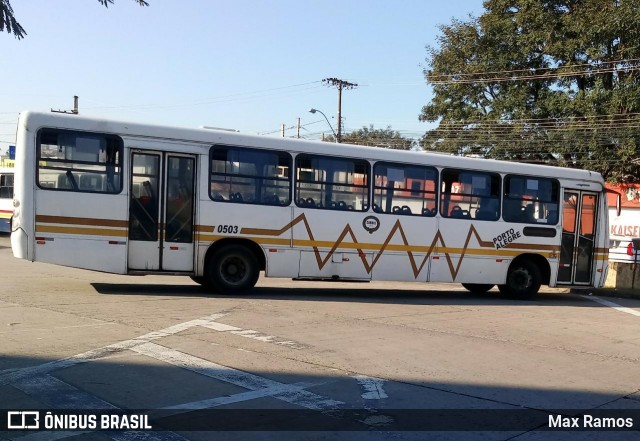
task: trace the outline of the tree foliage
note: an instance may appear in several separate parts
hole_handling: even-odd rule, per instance
[[[438,122],[438,126],[424,135],[422,141],[424,148],[454,153],[592,169],[600,172],[610,180],[632,181],[640,178],[640,43],[640,0],[486,0],[482,16],[441,26],[438,47],[429,47],[425,77],[434,90],[434,100],[423,107],[420,120]]]
[[[20,39],[24,38],[27,34],[25,30],[17,21],[9,0],[0,0],[0,33],[5,31],[10,34],[14,34],[16,38]],[[114,0],[99,0],[97,1],[106,7],[110,4],[114,4]],[[149,6],[146,0],[133,0],[142,6]]]
[[[342,142],[347,143],[368,146],[380,147],[389,149],[408,150],[413,146],[414,140],[403,137],[398,131],[394,131],[389,125],[386,129],[376,129],[373,124],[368,127],[364,126],[360,129],[347,133],[342,136]],[[332,135],[324,139],[329,142],[335,142],[335,139]]]

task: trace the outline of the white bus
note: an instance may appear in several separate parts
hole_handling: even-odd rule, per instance
[[[219,292],[244,292],[254,286],[262,270],[266,276],[305,279],[369,281],[460,282],[471,292],[484,292],[497,285],[504,295],[526,299],[536,294],[540,286],[601,287],[607,273],[608,223],[603,178],[595,172],[507,162],[271,137],[248,136],[234,132],[164,127],[57,114],[27,112],[20,116],[17,129],[15,208],[11,240],[14,256],[24,259],[119,274],[171,274],[188,276],[208,288]]]
[[[14,169],[10,167],[0,167],[0,233],[11,233],[11,221],[13,214],[13,193],[14,173]]]

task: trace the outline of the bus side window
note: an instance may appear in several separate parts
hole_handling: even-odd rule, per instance
[[[512,175],[507,175],[504,180],[503,207],[503,219],[508,222],[519,223],[554,225],[558,223],[559,190],[559,184],[555,179]]]
[[[501,179],[499,174],[472,170],[446,169],[442,170],[441,216],[459,219],[473,219],[485,221],[497,221],[499,217],[499,200]]]
[[[210,180],[209,197],[214,201],[238,203],[282,206],[289,205],[291,192],[291,180],[289,171],[291,167],[291,156],[285,152],[255,149],[231,146],[213,146],[210,151]]]
[[[434,217],[437,211],[436,195],[438,172],[434,167],[385,162],[378,162],[374,165],[373,208],[374,212],[401,215],[415,215],[427,217]]]
[[[340,158],[320,155],[300,154],[296,157],[296,173],[297,177],[295,191],[295,200],[297,205],[302,208],[309,208],[352,211],[367,211],[369,207],[368,183],[369,179],[369,165],[367,161],[359,159]]]
[[[122,171],[121,162],[123,147],[123,142],[120,137],[108,134],[81,132],[59,129],[43,128],[38,131],[37,140],[37,185],[42,188],[58,190],[68,190],[80,192],[116,194],[122,192]]]

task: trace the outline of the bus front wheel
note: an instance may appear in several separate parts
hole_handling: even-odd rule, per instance
[[[542,278],[540,270],[537,265],[527,260],[521,260],[513,263],[509,269],[505,285],[499,285],[499,291],[504,295],[510,298],[524,300],[532,298],[537,294],[542,282]]]
[[[462,283],[462,286],[469,291],[474,294],[483,294],[487,292],[495,286],[496,285],[490,284],[476,284]]]
[[[260,267],[258,261],[253,253],[245,247],[241,245],[228,245],[217,250],[209,260],[206,273],[206,285],[217,291],[224,293],[235,293],[248,290],[254,287],[259,277]]]

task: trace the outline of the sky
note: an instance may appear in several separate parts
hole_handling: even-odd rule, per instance
[[[372,125],[377,128],[391,127],[407,137],[419,138],[431,125],[417,120],[422,108],[432,97],[431,88],[425,83],[423,73],[428,46],[437,46],[440,25],[482,14],[482,0],[265,0],[147,0],[150,7],[141,7],[133,0],[116,0],[107,9],[96,0],[13,0],[12,6],[17,19],[28,33],[21,41],[6,32],[0,34],[2,60],[0,100],[0,152],[15,142],[15,124],[20,111],[72,110],[74,94],[79,96],[79,113],[86,116],[185,127],[219,127],[268,136],[279,136],[282,123],[287,129],[284,136],[295,137],[298,117],[302,125],[301,137],[318,140],[323,132],[329,136],[332,130],[321,115],[307,112],[311,107],[323,111],[336,130],[337,90],[322,83],[323,78],[338,78],[359,85],[342,93],[343,130],[347,132]]]

